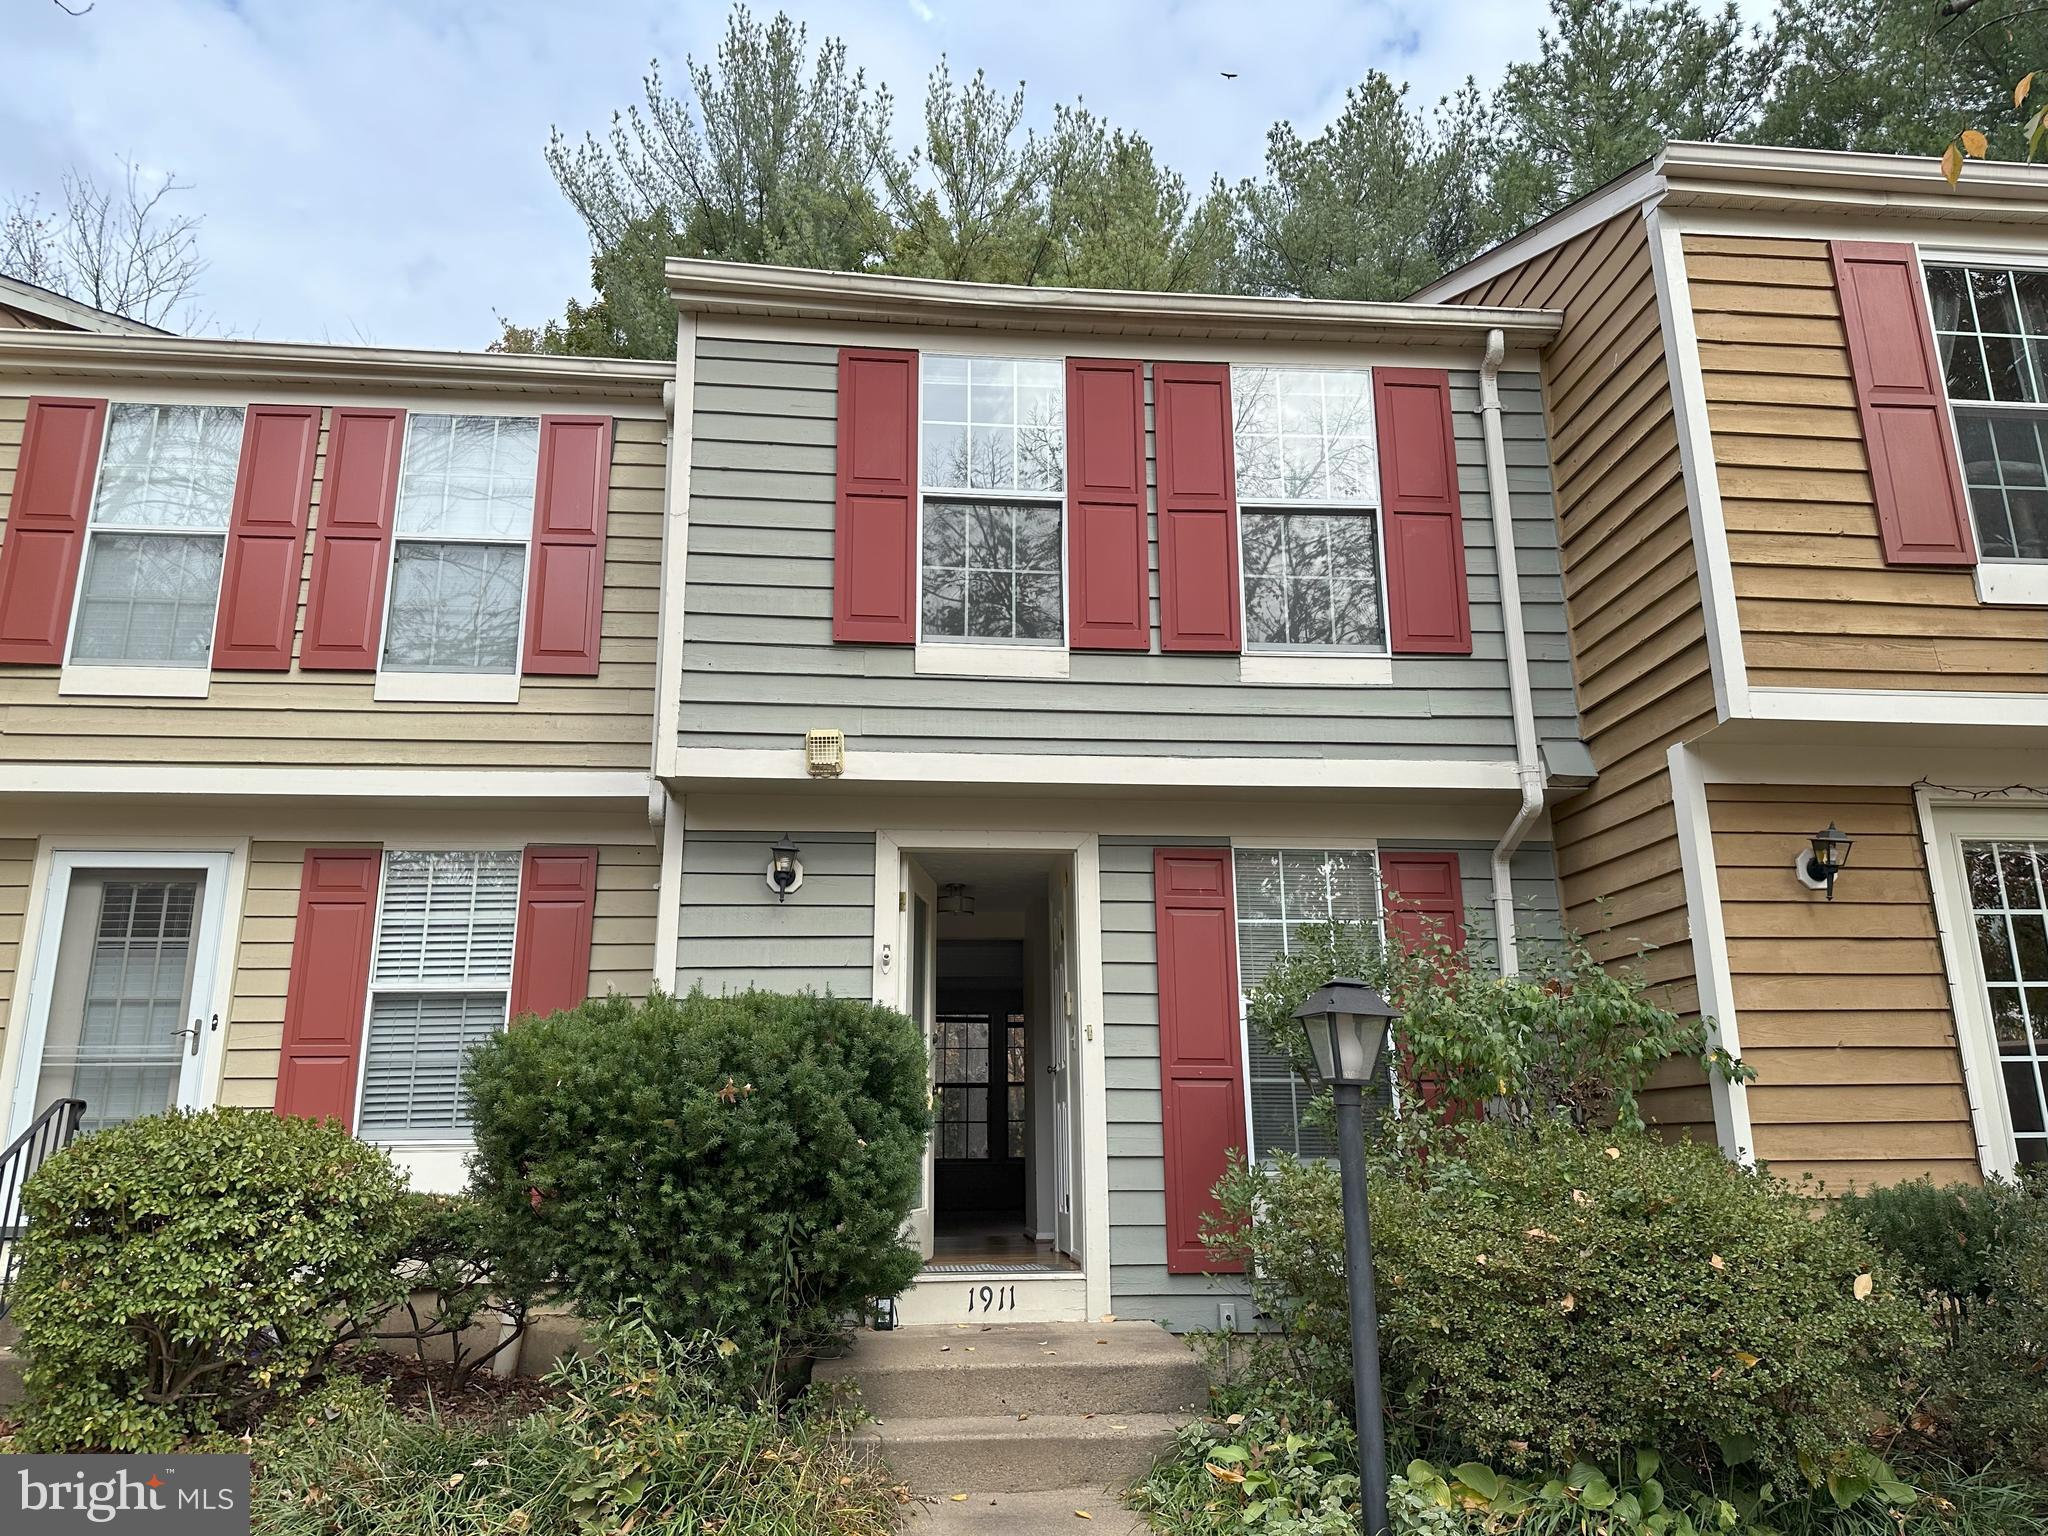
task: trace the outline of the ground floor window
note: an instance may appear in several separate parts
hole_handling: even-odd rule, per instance
[[[520,854],[517,850],[391,851],[385,855],[367,1022],[359,1131],[366,1139],[392,1141],[451,1139],[465,1135],[469,1125],[461,1103],[460,1076],[470,1048],[506,1024],[520,873]]]
[[[1997,1053],[1999,1088],[2003,1092],[2020,1165],[2048,1164],[2048,841],[1963,841],[1962,852],[1983,980]]]
[[[1238,955],[1241,991],[1247,993],[1262,981],[1276,959],[1292,951],[1304,928],[1336,922],[1379,924],[1380,902],[1376,855],[1371,850],[1238,848],[1234,857]],[[1336,1148],[1328,1133],[1302,1119],[1315,1092],[1285,1056],[1272,1050],[1249,1029],[1245,1043],[1252,1153],[1260,1159],[1284,1151],[1303,1157],[1334,1157]]]

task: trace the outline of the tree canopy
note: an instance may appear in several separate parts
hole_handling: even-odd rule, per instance
[[[736,6],[714,57],[686,63],[687,92],[671,94],[657,61],[646,76],[644,102],[616,115],[605,137],[551,138],[546,161],[591,238],[593,297],[536,326],[506,321],[500,348],[632,357],[672,355],[676,324],[661,278],[667,257],[685,256],[1010,283],[1395,300],[1651,156],[1666,139],[1713,139],[1880,151],[2024,156],[2048,131],[2018,106],[2013,86],[2048,57],[2048,17],[2038,0],[1780,0],[1768,24],[1745,25],[1731,0],[1552,0],[1535,56],[1510,64],[1491,87],[1469,78],[1450,97],[1427,103],[1378,69],[1349,89],[1333,121],[1311,132],[1282,121],[1269,129],[1261,171],[1234,184],[1189,182],[1142,137],[1074,101],[1035,122],[1023,83],[1011,88],[937,60],[914,141],[899,141],[890,94],[853,64],[845,42]]]

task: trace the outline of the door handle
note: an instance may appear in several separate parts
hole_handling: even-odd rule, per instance
[[[219,1017],[216,1013],[211,1016],[209,1025],[203,1029],[199,1018],[195,1018],[189,1028],[175,1031],[173,1037],[189,1037],[188,1054],[196,1056],[199,1051],[202,1034],[218,1031],[219,1025]]]

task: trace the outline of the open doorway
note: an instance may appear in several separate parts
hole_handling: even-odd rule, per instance
[[[912,856],[933,897],[931,1039],[933,1082],[931,1269],[960,1271],[1076,1268],[1070,1214],[1066,1049],[1060,1015],[1071,990],[1063,987],[1067,935],[1065,859],[1041,853],[935,849]]]

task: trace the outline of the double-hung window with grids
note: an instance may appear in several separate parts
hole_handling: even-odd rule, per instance
[[[1930,264],[1925,271],[1936,336],[1957,433],[1960,459],[1980,554],[1991,561],[2048,561],[2048,270]]]
[[[1380,886],[1376,853],[1369,850],[1238,848],[1234,854],[1236,933],[1241,994],[1246,996],[1264,980],[1275,961],[1299,948],[1306,929],[1338,923],[1371,926],[1377,937],[1380,927]],[[1315,1092],[1290,1059],[1248,1028],[1245,1055],[1252,1155],[1261,1159],[1282,1151],[1303,1157],[1334,1157],[1336,1145],[1324,1129],[1304,1123],[1303,1115]]]
[[[69,650],[70,664],[204,670],[210,663],[227,535],[242,441],[243,409],[236,406],[113,403],[109,408],[106,436],[88,524]]]
[[[518,673],[530,542],[533,529],[540,423],[536,417],[414,414],[408,417],[397,499],[393,561],[382,657],[383,671],[508,677]]]
[[[469,1127],[461,1103],[461,1075],[470,1049],[506,1025],[517,915],[521,857],[519,851],[393,851],[386,852],[371,977],[358,1129],[366,1139],[400,1142],[462,1139]]]
[[[1245,644],[1251,650],[1319,650],[1378,655],[1387,651],[1382,582],[1379,482],[1370,373],[1362,369],[1232,366],[1233,437],[1242,557]]]
[[[1969,840],[1961,846],[1996,1053],[1997,1067],[2020,1166],[2048,1164],[2048,842]]]
[[[1064,640],[1063,521],[1066,464],[1064,366],[1059,359],[1001,358],[924,354],[920,365],[920,637],[924,642],[1060,645]]]

